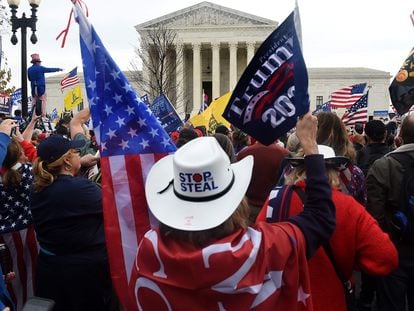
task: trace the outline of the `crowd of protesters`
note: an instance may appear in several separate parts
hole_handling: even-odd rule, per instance
[[[362,132],[351,134],[334,112],[321,112],[317,116],[305,115],[288,135],[267,146],[237,128],[219,125],[209,133],[205,127],[195,127],[189,124],[169,135],[179,150],[155,163],[147,178],[146,195],[149,208],[161,225],[151,233],[157,238],[158,252],[153,252],[153,240],[143,239],[130,279],[144,278],[164,295],[162,301],[174,311],[185,305],[187,310],[199,309],[241,310],[252,308],[259,310],[299,310],[303,307],[315,310],[349,310],[352,303],[360,310],[414,310],[413,280],[413,239],[402,237],[395,223],[395,212],[399,210],[401,185],[406,165],[395,153],[414,157],[414,116],[405,117],[402,123],[373,120],[366,123]],[[85,126],[90,118],[89,109],[84,109],[72,116],[64,115],[57,123],[53,132],[38,128],[41,118],[35,115],[24,123],[17,118],[3,120],[0,124],[0,160],[2,164],[0,190],[0,226],[4,226],[2,233],[11,232],[20,222],[34,232],[39,246],[33,295],[54,300],[56,310],[121,310],[111,283],[104,231],[98,148],[92,132]],[[183,175],[195,175],[200,172],[212,174],[203,191],[189,192],[179,182]],[[142,310],[156,310],[160,301],[152,292],[144,291],[137,295]],[[161,259],[168,276],[161,278],[153,272]],[[192,220],[178,218],[183,208],[194,213]],[[0,307],[13,307],[11,300],[0,296]],[[13,282],[13,271],[6,271],[6,286]],[[356,285],[361,288],[355,296]]]

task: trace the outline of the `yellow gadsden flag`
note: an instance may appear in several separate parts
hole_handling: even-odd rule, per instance
[[[220,125],[224,125],[230,129],[230,124],[227,120],[222,117],[224,110],[231,96],[231,92],[229,92],[211,102],[209,106],[205,110],[204,112],[193,117],[189,120],[194,127],[199,126],[205,126],[209,132],[214,133],[217,126]]]
[[[66,111],[71,110],[74,108],[75,108],[83,102],[81,90],[81,86],[77,86],[72,89],[72,90],[68,92],[64,99],[64,106]]]

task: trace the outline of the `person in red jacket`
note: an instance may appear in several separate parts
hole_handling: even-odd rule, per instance
[[[398,266],[398,256],[395,248],[388,235],[381,230],[376,220],[366,211],[364,207],[351,196],[340,191],[339,168],[345,166],[348,159],[344,157],[336,157],[332,148],[319,145],[319,152],[324,154],[327,172],[332,189],[332,199],[336,208],[336,228],[329,241],[336,265],[340,272],[347,280],[351,280],[353,271],[360,270],[373,275],[387,275]],[[308,262],[314,310],[328,310],[343,311],[347,310],[343,285],[340,280],[331,261],[323,247],[319,247],[315,254]],[[306,186],[306,177],[303,158],[290,158],[288,160],[295,168],[286,179],[286,183],[300,189],[296,191],[292,191],[290,200],[287,204],[287,217],[299,214],[303,210],[303,203],[300,197]],[[257,222],[265,221],[273,222],[284,219],[275,219],[274,209],[280,207],[275,205],[275,192],[273,191],[257,218]]]

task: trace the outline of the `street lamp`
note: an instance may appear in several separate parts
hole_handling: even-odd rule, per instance
[[[16,32],[20,27],[21,31],[21,72],[22,104],[22,113],[23,117],[28,117],[28,106],[27,83],[27,59],[26,28],[30,28],[33,34],[30,36],[30,40],[34,45],[37,41],[36,33],[36,25],[37,19],[36,12],[41,0],[28,0],[31,7],[31,15],[28,19],[23,12],[21,19],[16,16],[18,7],[20,3],[20,0],[7,0],[9,6],[11,10],[11,21],[12,29],[11,44],[16,45],[18,41],[16,34]]]

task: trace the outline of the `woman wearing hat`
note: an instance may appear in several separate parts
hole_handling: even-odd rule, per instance
[[[44,118],[46,111],[46,102],[47,98],[46,94],[46,90],[45,73],[49,73],[56,72],[64,70],[60,68],[50,68],[41,66],[41,62],[39,54],[31,54],[32,61],[31,59],[32,66],[28,68],[28,78],[31,83],[31,89],[32,99],[33,103],[37,103],[37,99],[42,101],[42,115]]]
[[[53,299],[56,303],[54,310],[109,310],[112,288],[109,271],[103,225],[102,198],[100,188],[94,183],[87,179],[75,176],[81,167],[79,150],[86,142],[81,140],[70,141],[59,135],[53,135],[40,142],[38,149],[38,158],[34,161],[33,169],[35,178],[31,202],[31,208],[40,249],[38,260],[35,284],[35,292],[36,296]]]
[[[336,156],[334,151],[330,146],[318,145],[319,153],[324,155],[327,175],[332,189],[332,199],[335,205],[336,213],[336,228],[328,242],[330,250],[321,245],[313,257],[308,261],[314,309],[323,311],[328,310],[344,311],[348,310],[346,305],[345,292],[341,281],[350,281],[354,270],[361,270],[371,275],[387,275],[396,268],[398,260],[397,252],[388,235],[382,231],[378,224],[362,205],[351,196],[343,193],[340,188],[340,170],[349,165],[350,160],[342,156]],[[310,198],[305,193],[311,182],[307,176],[303,157],[289,157],[285,159],[292,165],[293,169],[285,180],[286,184],[294,187],[276,187],[271,193],[279,193],[269,197],[256,221],[276,222],[284,220],[288,217],[299,214],[304,210],[302,202]],[[329,252],[332,252],[333,260],[330,256]],[[334,270],[338,269],[340,275]]]
[[[244,197],[250,181],[254,157],[249,156],[238,162],[231,164],[229,159],[214,137],[203,137],[194,139],[178,149],[174,155],[167,156],[156,163],[147,175],[145,192],[150,211],[160,222],[159,229],[149,230],[139,245],[130,283],[130,293],[140,310],[311,310],[312,306],[306,261],[306,254],[311,255],[317,247],[329,237],[334,227],[334,211],[322,156],[318,154],[315,138],[316,132],[316,118],[309,114],[297,123],[298,135],[306,155],[305,159],[310,185],[307,189],[309,199],[305,207],[305,212],[286,223],[274,224],[261,223],[253,227],[248,226],[248,206]]]

